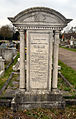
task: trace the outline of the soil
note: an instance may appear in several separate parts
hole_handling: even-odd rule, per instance
[[[0,119],[76,119],[76,106],[71,106],[73,107],[67,107],[64,109],[45,109],[39,108],[41,109],[37,108],[39,109],[27,110],[15,112],[11,112],[13,111],[9,108],[0,108]]]

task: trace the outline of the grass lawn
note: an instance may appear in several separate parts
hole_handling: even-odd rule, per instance
[[[58,80],[58,89],[65,91],[69,91],[70,92],[71,91],[71,87],[67,86],[65,82],[63,81],[64,80],[59,77]]]
[[[62,48],[67,49],[67,50],[76,52],[76,49],[72,48],[68,48],[61,46],[59,47]]]
[[[63,96],[69,96],[71,98],[76,98],[76,91],[72,88],[70,86],[66,86],[68,85],[63,81],[63,79],[59,77],[58,80],[58,88],[63,94]]]
[[[12,66],[16,64],[17,60],[19,57],[19,53],[18,53],[14,61],[10,66],[5,72],[4,77],[3,75],[0,79],[0,89],[1,89],[6,81],[9,77],[10,75],[13,71]]]
[[[64,76],[74,87],[76,90],[76,71],[74,70],[70,67],[69,67],[65,64],[59,60],[59,64],[61,67],[61,72]]]

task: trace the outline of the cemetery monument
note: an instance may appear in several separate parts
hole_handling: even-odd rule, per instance
[[[72,20],[70,19],[66,19],[63,15],[56,11],[52,9],[43,7],[37,7],[33,8],[27,9],[18,14],[13,18],[8,18],[19,31],[20,35],[20,81],[19,92],[16,92],[15,98],[13,99],[12,103],[12,107],[18,110],[28,109],[35,108],[39,107],[46,108],[56,107],[61,108],[65,106],[65,102],[61,94],[57,89],[58,75],[58,56],[59,38],[59,34],[62,29]],[[25,69],[25,42],[26,44],[27,49],[26,62],[26,72]]]

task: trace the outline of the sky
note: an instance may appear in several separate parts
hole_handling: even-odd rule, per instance
[[[35,7],[39,7],[37,6],[42,7],[48,7],[53,9],[59,12],[65,16],[66,18],[75,19],[76,19],[76,0],[0,0],[0,24],[5,24],[6,21],[8,25],[9,21],[5,18],[9,17],[13,17],[19,13],[20,12],[28,8]]]

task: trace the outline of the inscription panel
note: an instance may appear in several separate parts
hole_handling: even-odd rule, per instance
[[[49,54],[49,34],[43,33],[39,34],[41,33],[30,33],[30,88],[35,89],[47,89],[48,87],[48,66],[49,58],[48,60]]]

